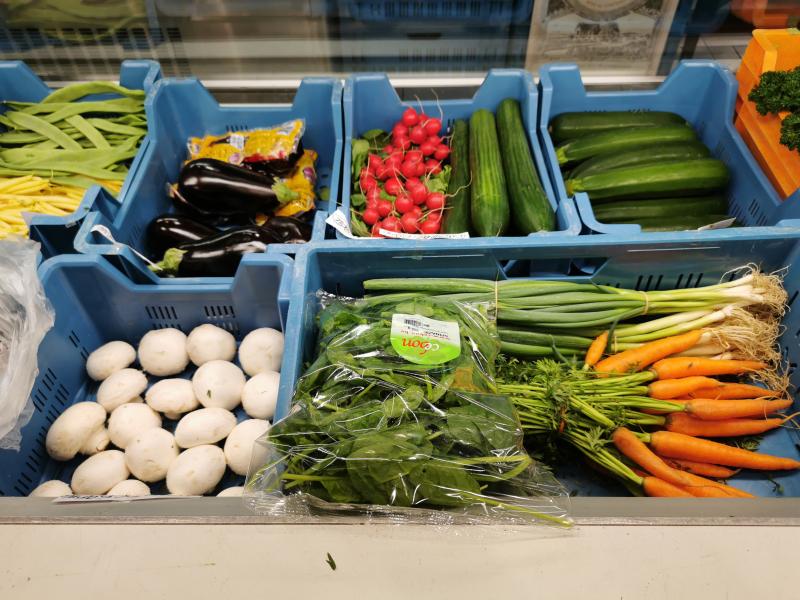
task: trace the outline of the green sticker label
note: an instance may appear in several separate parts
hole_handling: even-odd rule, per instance
[[[457,358],[461,352],[459,329],[457,322],[435,320],[418,315],[399,314],[393,314],[390,338],[392,346],[399,355],[410,362],[417,364],[442,364]]]

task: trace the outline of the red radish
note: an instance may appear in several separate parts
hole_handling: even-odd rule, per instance
[[[415,215],[418,219],[423,215],[422,210],[420,206],[416,205],[415,204],[407,214],[411,214]]]
[[[383,147],[383,153],[384,153],[388,155],[394,152],[395,149],[393,145],[389,144],[387,144],[387,145]]]
[[[366,197],[367,203],[381,199],[381,190],[377,186],[366,192]]]
[[[416,175],[418,177],[424,176],[426,171],[425,164],[422,162],[418,162],[420,163],[416,163],[417,170]]]
[[[401,174],[408,179],[414,177],[416,173],[416,164],[407,160],[401,165],[400,170]]]
[[[387,193],[391,195],[395,196],[402,191],[403,187],[401,181],[397,177],[393,177],[386,180],[386,182],[384,186]]]
[[[378,211],[372,208],[367,208],[363,213],[362,218],[364,222],[368,225],[374,225],[378,221],[380,217]]]
[[[420,205],[426,202],[428,195],[428,189],[422,184],[409,189],[409,195],[415,205]]]
[[[442,138],[437,135],[432,135],[427,138],[427,141],[435,145],[435,146],[439,146],[442,142]]]
[[[409,137],[403,137],[393,139],[394,144],[403,150],[407,150],[411,146],[411,142]]]
[[[368,172],[362,171],[359,181],[360,186],[362,190],[366,192],[377,187],[377,182],[375,178],[370,174]]]
[[[442,217],[442,210],[432,210],[428,213],[427,218],[427,220],[432,221],[441,221]]]
[[[420,229],[422,233],[427,234],[435,234],[439,232],[441,224],[441,220],[432,220],[428,219],[420,225]]]
[[[419,118],[419,123],[425,124],[423,123],[427,122],[430,118],[424,112],[420,112],[418,116]]]
[[[385,180],[393,174],[393,170],[390,164],[384,164],[375,171],[375,176],[379,179],[383,181]]]
[[[378,167],[383,165],[383,161],[379,155],[375,154],[370,154],[368,158],[368,167],[371,171],[375,171]]]
[[[387,216],[381,223],[382,228],[388,231],[400,232],[401,226],[399,219],[395,217],[391,216]]]
[[[416,144],[421,144],[425,141],[427,136],[423,127],[418,125],[412,128],[409,133],[409,137],[410,141]]]
[[[410,161],[414,163],[420,162],[424,160],[424,154],[419,150],[409,150],[405,155],[404,161]]]
[[[419,116],[414,109],[409,107],[403,113],[401,119],[402,123],[408,127],[411,127],[415,125],[419,122]]]
[[[444,144],[440,144],[436,149],[434,153],[434,158],[440,161],[445,160],[449,156],[450,152],[450,148]]]
[[[407,233],[416,233],[418,230],[418,218],[416,215],[409,213],[403,215],[400,220],[403,231]]]
[[[385,237],[383,235],[379,233],[379,231],[381,227],[381,223],[382,222],[378,221],[377,222],[373,224],[371,231],[371,236],[377,238],[381,238]]]
[[[433,159],[428,159],[425,163],[425,170],[433,175],[439,174],[441,171],[441,164],[437,160]]]
[[[393,137],[407,137],[408,133],[408,127],[400,122],[395,124],[392,130]]]
[[[427,141],[420,145],[420,149],[421,153],[425,156],[429,156],[433,154],[436,150],[436,145],[435,145]]]
[[[431,192],[427,197],[427,199],[425,203],[428,208],[432,210],[441,210],[445,205],[445,197],[443,193],[439,192]]]
[[[395,203],[395,209],[400,213],[404,214],[410,211],[414,205],[410,197],[406,194],[401,194],[396,197]]]
[[[438,135],[442,127],[441,120],[437,118],[433,118],[426,121],[424,125],[425,132],[429,135]]]
[[[380,200],[377,204],[377,211],[380,217],[387,217],[391,213],[393,209],[392,202],[385,200]]]
[[[402,164],[404,157],[403,152],[398,150],[394,152],[390,155],[384,160],[384,164],[392,168],[399,168],[400,164]]]
[[[416,177],[411,177],[406,179],[405,185],[406,189],[410,191],[412,189],[419,186],[424,186],[420,179]]]

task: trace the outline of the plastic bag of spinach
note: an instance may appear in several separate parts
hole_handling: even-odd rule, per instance
[[[566,491],[545,468],[529,457],[522,445],[522,429],[509,399],[495,393],[494,363],[499,347],[494,321],[486,306],[402,294],[355,300],[325,298],[317,320],[319,333],[316,357],[298,382],[294,398],[294,410],[257,442],[245,494],[247,503],[257,512],[285,518],[307,519],[322,515],[382,518],[396,522],[473,523],[496,522],[543,522],[566,525]]]

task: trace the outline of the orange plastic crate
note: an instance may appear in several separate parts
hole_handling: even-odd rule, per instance
[[[753,154],[777,190],[783,197],[787,197],[800,187],[800,153],[789,149],[779,143],[781,118],[775,115],[762,116],[756,110],[754,104],[748,101],[747,97],[760,78],[763,72],[773,70],[787,70],[800,66],[800,31],[796,29],[783,29],[781,30],[755,30],[737,73],[739,84],[739,98],[737,102],[737,113],[736,126],[749,146]]]
[[[796,1],[786,0],[782,1],[768,0],[734,0],[731,4],[731,12],[745,21],[750,23],[759,28],[783,28],[796,25],[800,20],[800,7]]]

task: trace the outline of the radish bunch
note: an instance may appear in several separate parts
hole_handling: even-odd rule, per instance
[[[449,174],[443,172],[443,163],[449,158],[450,148],[445,139],[441,137],[442,123],[439,118],[430,117],[410,107],[403,112],[401,119],[394,124],[390,134],[384,134],[383,140],[389,142],[377,149],[372,146],[364,164],[358,173],[355,190],[363,195],[365,200],[363,211],[352,213],[370,227],[371,237],[382,237],[380,230],[413,234],[434,234],[439,232],[446,201],[446,182],[441,179]]]

